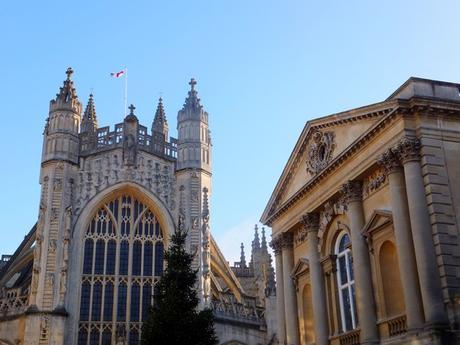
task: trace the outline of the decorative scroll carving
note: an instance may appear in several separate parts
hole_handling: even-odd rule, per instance
[[[342,186],[341,191],[344,197],[345,204],[346,203],[347,203],[355,201],[361,201],[363,196],[363,186],[362,181],[356,180],[352,181],[349,181]]]
[[[420,154],[421,144],[418,138],[412,138],[404,137],[398,144],[396,147],[396,151],[397,151],[403,163],[403,164],[407,162],[416,160],[416,161],[420,160]]]
[[[316,174],[323,170],[332,159],[332,155],[334,150],[336,146],[335,141],[335,134],[332,132],[320,132],[318,131],[312,134],[312,141],[308,149],[307,154],[307,171],[312,174]]]

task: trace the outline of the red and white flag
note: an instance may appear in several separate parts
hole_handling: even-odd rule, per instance
[[[123,71],[115,72],[110,73],[111,77],[115,78],[119,78],[123,76],[125,74],[125,70],[121,70]]]

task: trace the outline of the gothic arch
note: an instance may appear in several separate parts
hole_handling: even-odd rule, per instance
[[[146,205],[153,213],[157,219],[164,234],[163,238],[163,242],[165,249],[169,244],[169,236],[174,232],[175,226],[172,215],[163,202],[155,195],[138,184],[131,182],[121,182],[104,190],[97,194],[86,203],[78,216],[72,230],[71,243],[70,249],[69,282],[67,296],[75,296],[75,298],[67,298],[66,307],[69,316],[67,320],[67,325],[71,338],[69,343],[76,343],[77,339],[79,314],[79,305],[81,297],[81,274],[83,267],[83,259],[84,245],[83,240],[90,222],[93,218],[98,210],[106,203],[124,194],[130,195]]]

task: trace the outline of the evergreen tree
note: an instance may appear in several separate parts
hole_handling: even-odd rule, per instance
[[[165,258],[167,265],[163,275],[155,290],[154,303],[150,310],[148,319],[144,322],[142,332],[142,345],[216,345],[218,341],[214,331],[214,318],[210,308],[198,312],[197,308],[199,301],[195,288],[195,284],[197,280],[197,271],[191,268],[193,256],[185,251],[186,231],[177,229],[171,238],[172,245],[165,253]]]

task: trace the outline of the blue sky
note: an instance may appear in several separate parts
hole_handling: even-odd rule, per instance
[[[460,82],[460,1],[282,1],[260,0],[130,1],[10,1],[2,3],[0,14],[1,73],[0,98],[2,105],[0,146],[2,150],[0,176],[2,195],[0,199],[0,253],[12,253],[36,220],[38,210],[39,188],[38,179],[43,129],[50,99],[55,95],[65,76],[65,69],[72,65],[78,94],[85,105],[91,88],[94,92],[99,124],[112,126],[123,119],[122,81],[108,78],[108,74],[125,66],[129,68],[129,102],[134,103],[141,123],[150,127],[158,96],[162,92],[172,136],[176,136],[176,116],[183,103],[191,76],[197,78],[198,90],[210,118],[213,141],[214,167],[212,210],[213,233],[230,261],[238,258],[240,240],[249,245],[253,232],[253,224],[257,222],[306,120],[383,100],[410,76],[416,76]]]

